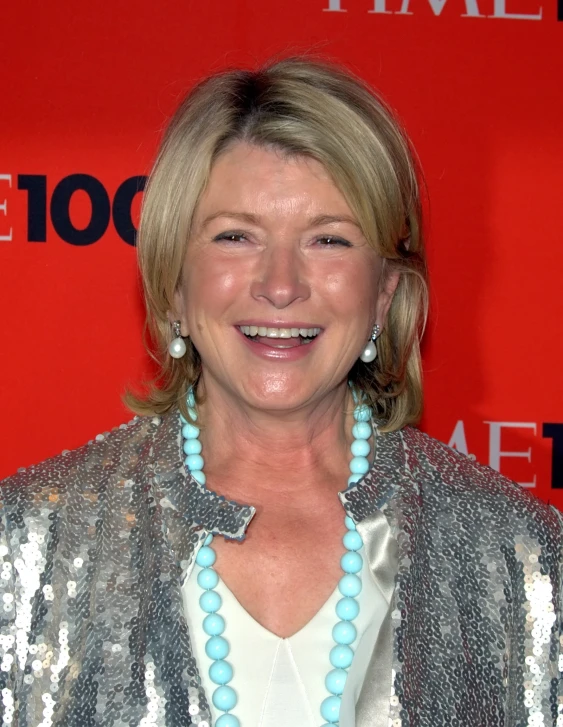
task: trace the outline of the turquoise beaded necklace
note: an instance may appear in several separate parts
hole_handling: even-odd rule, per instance
[[[322,727],[338,726],[341,698],[354,653],[352,646],[358,634],[353,622],[359,614],[360,607],[357,598],[362,588],[360,573],[363,565],[363,558],[359,552],[363,545],[362,539],[352,519],[346,515],[345,520],[347,531],[343,537],[343,544],[346,550],[340,561],[343,574],[337,586],[342,597],[337,603],[335,611],[338,619],[331,633],[335,644],[328,656],[332,667],[325,679],[325,685],[329,694],[321,703],[320,714],[325,723]],[[225,631],[225,620],[219,613],[222,603],[221,595],[214,590],[219,582],[219,577],[213,566],[216,560],[216,554],[212,547],[213,535],[208,534],[196,557],[196,562],[201,568],[197,578],[198,584],[203,590],[199,600],[200,607],[205,614],[202,626],[208,638],[205,647],[206,654],[211,660],[209,675],[212,682],[217,685],[212,694],[212,701],[217,710],[223,712],[216,721],[215,727],[241,727],[239,719],[232,712],[238,702],[237,692],[229,685],[233,678],[233,668],[227,659],[230,649],[229,643],[223,635]],[[372,434],[371,420],[372,412],[367,405],[359,403],[354,395],[356,404],[354,415],[355,423],[352,429],[354,440],[351,446],[350,476],[347,485],[355,484],[369,469],[368,455],[370,451],[369,439]],[[199,435],[193,390],[190,388],[187,398],[188,411],[191,422],[181,416],[184,442],[185,464],[191,474],[200,484],[205,485],[204,463]]]

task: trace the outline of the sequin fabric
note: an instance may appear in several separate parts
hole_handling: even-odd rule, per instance
[[[375,464],[363,480],[341,496],[346,508],[358,521],[379,507],[386,515],[399,547],[399,562],[392,605],[393,645],[389,701],[389,725],[393,727],[516,727],[563,724],[561,608],[561,569],[562,527],[560,514],[491,469],[482,466],[413,428],[379,437]]]
[[[253,511],[224,500],[187,478],[182,461],[180,425],[178,415],[166,418],[141,418],[97,438],[86,446],[20,472],[3,483],[0,551],[2,558],[0,578],[0,688],[3,723],[31,727],[108,725],[210,725],[210,715],[182,613],[180,583],[206,531],[216,531],[240,539]]]
[[[179,415],[174,413],[161,418],[137,418],[76,450],[21,471],[2,483],[0,517],[0,713],[4,725],[27,727],[75,727],[114,726],[210,727],[210,714],[182,609],[181,585],[207,532],[242,540],[255,510],[226,500],[198,484],[184,471]],[[394,648],[389,670],[389,726],[400,727],[563,725],[560,686],[560,561],[562,526],[558,513],[501,477],[409,427],[400,432],[378,436],[374,465],[364,479],[341,494],[342,503],[356,523],[379,508],[385,513],[400,550],[392,610]]]

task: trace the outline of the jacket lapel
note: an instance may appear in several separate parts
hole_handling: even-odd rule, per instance
[[[379,631],[356,706],[356,727],[387,727],[389,720],[400,719],[403,677],[405,654],[403,653],[406,635],[417,625],[405,619],[405,603],[411,603],[414,596],[413,589],[412,565],[420,513],[420,495],[406,462],[403,439],[400,431],[377,435],[374,462],[370,472],[358,483],[341,494],[342,501],[349,514],[356,520],[358,530],[363,537],[365,554],[374,578],[390,605]]]
[[[142,588],[139,613],[140,625],[139,632],[144,638],[145,643],[139,650],[139,661],[142,668],[153,671],[163,690],[162,700],[166,705],[166,724],[170,727],[182,727],[190,721],[190,707],[197,706],[200,720],[211,722],[208,700],[202,686],[183,609],[181,586],[200,546],[207,533],[211,532],[235,539],[243,539],[246,528],[254,513],[254,509],[223,498],[199,484],[186,470],[183,463],[181,433],[179,417],[176,413],[163,418],[159,435],[155,438],[154,447],[148,460],[151,464],[152,472],[147,472],[147,499],[141,508],[147,521],[141,528],[147,535],[141,546],[144,551],[145,572],[138,574],[147,587]],[[167,604],[166,608],[156,608],[155,604]]]

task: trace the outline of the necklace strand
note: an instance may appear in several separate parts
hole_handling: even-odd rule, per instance
[[[326,674],[325,685],[329,694],[320,704],[320,715],[325,722],[321,727],[333,727],[338,726],[341,698],[354,654],[352,647],[357,637],[357,630],[353,622],[357,618],[360,608],[357,598],[362,590],[361,575],[363,559],[360,553],[363,543],[353,520],[347,515],[345,521],[347,530],[342,540],[346,551],[339,562],[344,573],[337,584],[342,598],[337,602],[335,611],[338,619],[331,633],[335,644],[330,651],[329,658],[332,669]],[[197,554],[196,562],[201,568],[197,578],[198,585],[203,589],[198,603],[205,615],[202,626],[208,638],[205,647],[205,652],[212,662],[209,668],[209,676],[212,682],[217,685],[212,694],[212,701],[217,710],[223,712],[216,721],[215,727],[241,727],[239,719],[232,712],[238,702],[238,695],[230,684],[234,675],[233,667],[227,659],[230,651],[230,644],[223,635],[226,627],[225,620],[219,613],[222,603],[221,597],[215,589],[219,582],[219,577],[213,566],[216,560],[216,554],[212,547],[213,535],[209,533]],[[356,406],[354,412],[355,423],[352,429],[354,440],[351,446],[350,476],[348,486],[360,480],[369,469],[368,455],[370,451],[369,439],[372,434],[371,420],[372,412],[367,405],[359,403],[354,395]],[[190,387],[187,397],[188,411],[191,422],[181,416],[185,464],[191,474],[200,484],[205,485],[204,462],[198,428],[194,392]]]

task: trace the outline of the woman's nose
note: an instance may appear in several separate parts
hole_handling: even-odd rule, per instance
[[[305,279],[303,261],[300,260],[299,252],[294,249],[286,248],[268,249],[263,253],[256,276],[251,285],[251,293],[254,298],[265,300],[272,304],[275,308],[282,309],[299,300],[306,300],[310,295],[310,285]]]

